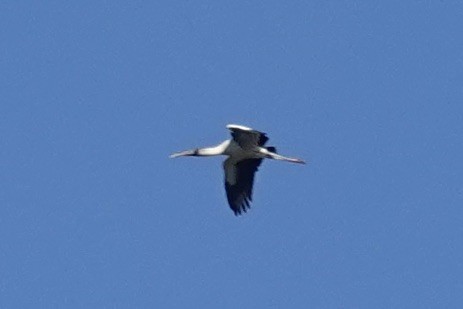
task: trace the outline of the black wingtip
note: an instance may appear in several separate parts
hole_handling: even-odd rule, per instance
[[[239,216],[245,214],[251,208],[251,204],[249,199],[245,198],[240,204],[233,205],[231,208],[234,213],[235,216]]]

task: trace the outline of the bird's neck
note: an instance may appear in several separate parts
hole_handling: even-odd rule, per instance
[[[216,146],[212,147],[201,148],[197,149],[196,155],[199,156],[213,156],[225,154],[224,153],[230,141],[226,141]]]

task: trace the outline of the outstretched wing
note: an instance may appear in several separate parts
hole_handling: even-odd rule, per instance
[[[248,159],[237,162],[233,162],[230,158],[224,162],[225,180],[225,186],[228,202],[235,215],[239,215],[246,211],[250,208],[250,204],[252,200],[253,183],[255,174],[263,159]]]
[[[263,146],[269,140],[265,133],[243,126],[230,124],[226,126],[231,132],[234,141],[238,143],[242,149],[252,149],[256,146]]]

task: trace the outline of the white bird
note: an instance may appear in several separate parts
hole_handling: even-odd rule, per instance
[[[305,164],[304,160],[282,156],[276,153],[276,147],[263,147],[268,140],[266,134],[241,125],[230,124],[226,126],[231,132],[232,139],[227,140],[214,147],[200,148],[178,152],[171,155],[170,158],[175,158],[183,156],[208,156],[225,155],[229,157],[223,163],[225,175],[225,186],[228,202],[235,215],[239,215],[248,210],[252,199],[252,193],[254,176],[264,158],[279,160],[295,163]]]

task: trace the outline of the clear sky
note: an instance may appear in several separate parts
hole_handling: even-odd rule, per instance
[[[6,1],[0,2],[0,308],[463,308],[463,5],[461,1],[44,1]],[[237,122],[268,133],[270,141],[283,154],[304,158],[310,163],[304,166],[266,160],[257,175],[252,210],[242,217],[235,217],[227,205],[223,187],[222,158],[195,158],[167,159],[170,152],[215,144],[230,137],[224,125]]]

